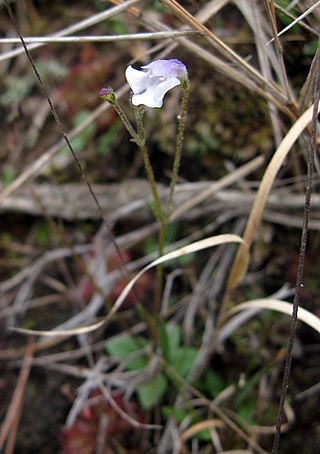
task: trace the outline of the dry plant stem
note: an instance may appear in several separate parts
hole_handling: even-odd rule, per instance
[[[10,405],[1,429],[0,436],[0,451],[6,454],[10,454],[13,452],[17,430],[21,414],[24,394],[31,367],[32,361],[31,361],[34,351],[34,344],[32,344],[27,347],[22,365],[21,370]],[[4,451],[4,446],[7,439],[7,445]]]
[[[213,183],[206,189],[202,191],[198,194],[192,194],[190,200],[179,205],[172,214],[171,221],[182,217],[183,213],[190,211],[191,209],[212,197],[213,194],[222,189],[238,181],[257,169],[263,164],[265,160],[263,156],[258,156],[242,166],[218,180]]]
[[[116,15],[124,11],[132,12],[132,11],[137,9],[132,6],[138,3],[142,0],[127,0],[129,1],[123,2],[119,5],[85,19],[79,22],[52,34],[51,37],[62,37],[74,33],[92,26]],[[11,50],[0,55],[0,61],[2,61],[16,56],[21,54],[25,52],[23,45],[17,49]],[[28,46],[28,51],[41,47],[45,45],[45,43],[35,43]]]
[[[44,216],[50,225],[57,238],[61,238],[62,242],[66,248],[70,249],[71,255],[79,265],[81,272],[87,277],[95,292],[100,294],[104,301],[106,307],[108,311],[112,311],[112,304],[110,300],[103,290],[96,281],[96,279],[89,269],[85,261],[82,257],[81,254],[77,253],[76,249],[66,234],[62,226],[58,225],[55,221],[52,216],[50,216],[45,206],[42,202],[37,193],[33,193],[35,198],[41,207]],[[130,328],[127,322],[118,316],[118,314],[115,314],[116,321],[124,332]]]
[[[3,204],[9,196],[10,196],[29,180],[41,174],[41,170],[48,168],[50,161],[61,149],[65,144],[64,137],[51,146],[25,169],[14,181],[4,188],[0,194],[0,204]],[[79,125],[69,131],[68,134],[69,140],[73,139],[79,135],[83,130],[109,108],[109,105],[105,104],[101,104],[90,114],[88,118]],[[128,87],[124,86],[116,93],[119,97],[128,91]]]
[[[65,131],[58,115],[53,105],[48,92],[36,67],[32,57],[25,43],[14,15],[8,0],[4,0],[4,2],[11,20],[19,36],[31,66],[39,83],[44,95],[48,102],[53,117],[65,142],[75,161],[82,177],[92,197],[94,202],[99,210],[104,224],[105,225],[110,236],[111,241],[119,258],[121,268],[124,275],[128,280],[128,274],[125,263],[120,250],[112,232],[112,230],[107,218],[102,209],[83,168],[79,160],[74,151],[70,141]]]
[[[197,45],[186,38],[182,37],[176,37],[175,42],[169,47],[171,54],[178,44],[180,44],[186,48],[192,53],[197,55],[209,63],[210,65],[219,70],[233,80],[243,85],[248,89],[256,94],[265,98],[273,103],[278,109],[286,114],[290,118],[295,121],[297,117],[295,106],[292,107],[286,106],[284,97],[273,90],[269,89],[265,90],[258,85],[257,82],[245,74],[240,73],[237,68],[234,68],[203,48]],[[142,24],[147,28],[153,31],[155,30],[164,31],[162,30],[173,31],[169,27],[154,19],[152,21],[149,18],[142,20]],[[131,8],[127,11],[130,12],[135,16],[143,19],[144,15],[136,8]],[[202,9],[196,18],[193,20],[203,22],[209,18],[206,14],[202,15]],[[116,4],[123,4],[123,0],[110,0]],[[168,52],[168,48],[166,52],[161,54],[158,58],[164,58]]]
[[[187,30],[183,31],[168,31],[152,32],[129,34],[102,36],[76,36],[54,37],[47,36],[29,37],[24,37],[25,43],[44,43],[48,44],[61,43],[71,43],[98,42],[110,43],[122,41],[150,40],[172,38],[190,35],[197,35],[198,33],[192,30]],[[21,42],[19,38],[0,38],[0,44],[13,44]]]
[[[252,207],[243,236],[243,238],[248,247],[250,248],[260,224],[263,212],[275,178],[284,160],[290,151],[293,145],[303,131],[311,121],[313,109],[320,110],[320,104],[317,106],[312,106],[301,115],[289,131],[274,154],[265,172],[261,182]],[[228,278],[227,289],[233,289],[241,281],[247,269],[248,264],[247,259],[247,251],[240,246],[237,253]],[[245,251],[246,258],[242,255]]]
[[[303,280],[305,259],[307,243],[308,227],[310,212],[312,191],[314,164],[314,159],[317,149],[317,136],[318,106],[320,99],[320,48],[318,47],[316,59],[317,63],[314,98],[313,110],[311,128],[311,138],[308,149],[308,161],[307,165],[308,169],[307,174],[308,177],[305,196],[305,202],[301,240],[294,298],[289,342],[286,359],[281,393],[278,413],[276,425],[276,432],[273,445],[272,452],[274,454],[278,453],[281,428],[285,400],[287,393],[291,367],[292,355],[298,319],[298,311],[300,300],[300,293],[303,286]]]
[[[117,403],[112,396],[110,392],[101,380],[99,380],[98,383],[99,388],[104,396],[109,405],[112,407],[117,414],[132,426],[140,430],[158,430],[162,428],[162,425],[150,424],[145,424],[133,418],[122,409]]]
[[[222,54],[232,61],[242,70],[248,74],[257,82],[266,89],[271,91],[271,93],[279,99],[283,103],[287,103],[288,99],[276,85],[268,81],[256,70],[251,66],[230,48],[213,33],[186,10],[175,0],[161,0],[163,4],[169,8],[173,13],[186,23],[196,30],[203,34],[214,47],[219,49]]]
[[[265,0],[265,5],[271,26],[274,37],[275,47],[282,75],[282,83],[286,91],[286,94],[289,102],[293,102],[290,89],[283,58],[283,50],[277,31],[277,27],[275,9],[273,0]]]
[[[313,35],[319,38],[319,33],[307,24],[303,22],[301,16],[297,18],[288,11],[277,4],[274,4],[275,8],[276,9],[282,14],[287,17],[291,19],[296,23],[299,22],[299,26],[303,28]],[[293,21],[290,25],[292,27],[293,25]],[[273,41],[271,39],[270,43]],[[280,32],[283,33],[283,30]],[[281,34],[277,35],[280,36],[280,35]]]
[[[231,418],[212,401],[208,401],[197,389],[182,378],[171,365],[169,365],[163,358],[162,360],[163,368],[167,375],[170,379],[174,385],[176,385],[178,389],[185,389],[189,393],[201,399],[204,403],[208,405],[213,412],[217,414],[222,421],[240,437],[244,440],[255,449],[257,453],[262,454],[268,454],[257,443],[240,428],[237,425]]]
[[[60,330],[33,330],[21,328],[11,328],[12,331],[34,335],[42,335],[51,337],[84,334],[95,331],[100,328],[107,325],[111,320],[115,312],[119,310],[129,293],[137,281],[145,272],[163,263],[174,260],[179,257],[206,249],[229,243],[245,244],[244,240],[237,235],[231,234],[221,234],[203,239],[174,250],[154,260],[137,273],[124,288],[114,304],[108,315],[97,322],[89,325],[81,326],[77,328]]]
[[[315,9],[320,6],[320,0],[319,0],[315,3],[302,14],[297,18],[290,24],[282,30],[277,35],[277,37],[279,37],[285,33],[295,25],[299,22],[301,26],[302,24],[302,19],[306,17],[309,14]],[[313,30],[312,33],[318,37],[319,37],[319,33]],[[268,45],[276,38],[272,38],[267,44]]]

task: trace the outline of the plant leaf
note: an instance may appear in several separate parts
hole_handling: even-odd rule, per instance
[[[137,387],[137,391],[139,402],[143,409],[147,410],[158,404],[163,396],[167,389],[167,379],[161,374],[151,377],[151,379]]]
[[[170,364],[174,367],[175,371],[183,377],[187,376],[196,358],[197,354],[197,350],[191,347],[179,347],[171,351],[170,360]]]
[[[106,342],[105,347],[107,353],[113,357],[119,357],[124,358],[140,350],[147,345],[147,340],[140,336],[134,336],[125,334],[120,336]],[[143,354],[135,358],[129,359],[126,363],[126,369],[131,370],[135,370],[144,368],[147,365],[148,361],[147,357]]]

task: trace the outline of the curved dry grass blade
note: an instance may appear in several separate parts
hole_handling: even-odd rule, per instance
[[[224,423],[219,419],[207,419],[209,420],[199,422],[194,424],[194,425],[185,430],[181,435],[180,439],[182,443],[186,442],[189,439],[200,432],[206,429],[213,429],[220,428],[224,427]]]
[[[245,311],[254,309],[267,310],[273,310],[291,316],[292,314],[293,305],[288,302],[276,299],[268,299],[258,299],[238,304],[237,306],[231,309],[224,314],[225,317],[228,317],[240,311]],[[320,318],[303,308],[299,307],[298,314],[298,319],[306,324],[320,334]]]
[[[77,335],[86,334],[95,331],[103,326],[105,322],[105,318],[99,321],[99,322],[85,326],[67,330],[33,330],[15,327],[9,327],[10,331],[18,332],[19,333],[29,335],[37,335],[51,337],[61,337],[61,336],[66,338],[70,336]]]
[[[261,221],[263,211],[272,186],[276,176],[283,162],[287,156],[293,145],[303,131],[311,121],[313,110],[313,104],[309,109],[302,114],[294,124],[282,141],[272,158],[265,172],[258,191],[255,198],[245,230],[243,237],[245,244],[250,248]],[[232,290],[241,280],[246,272],[248,264],[248,255],[247,250],[240,246],[228,278],[227,288]],[[318,106],[318,113],[320,110],[320,103]]]
[[[117,299],[108,315],[97,323],[82,327],[66,330],[59,330],[41,331],[12,327],[11,330],[24,334],[50,336],[70,336],[88,333],[98,329],[109,322],[112,317],[120,308],[129,293],[141,276],[147,271],[161,264],[189,254],[220,245],[232,243],[240,243],[246,250],[246,246],[243,239],[237,235],[231,234],[223,234],[220,235],[209,237],[175,250],[164,255],[153,261],[142,269],[125,287]]]

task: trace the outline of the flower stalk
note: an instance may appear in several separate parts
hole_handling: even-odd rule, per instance
[[[137,145],[141,153],[154,200],[153,211],[160,226],[158,240],[159,255],[163,256],[167,229],[170,218],[170,214],[181,158],[183,143],[190,83],[185,65],[178,60],[172,59],[167,60],[163,59],[152,62],[148,65],[142,66],[142,70],[137,70],[128,65],[125,75],[132,91],[131,101],[136,121],[136,131],[118,103],[114,91],[110,88],[105,88],[100,91],[100,96],[113,106],[133,140]],[[161,108],[163,104],[163,98],[167,92],[180,84],[182,91],[182,95],[179,119],[177,139],[171,178],[169,194],[165,210],[163,209],[156,182],[146,143],[143,121],[145,106],[152,108]],[[156,309],[155,313],[159,315],[161,311],[161,304],[163,280],[163,266],[159,265],[156,271],[155,303]]]
[[[182,95],[180,111],[179,119],[178,132],[174,160],[173,164],[172,175],[170,185],[170,190],[166,210],[166,219],[168,224],[170,217],[170,213],[173,199],[175,187],[180,166],[183,144],[187,112],[187,106],[189,95],[190,83],[187,78],[181,85]]]

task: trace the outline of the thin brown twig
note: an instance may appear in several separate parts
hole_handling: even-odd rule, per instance
[[[103,211],[91,184],[72,146],[69,138],[63,126],[56,110],[52,102],[49,94],[44,84],[26,44],[22,35],[20,29],[8,0],[4,0],[5,5],[11,20],[19,36],[28,59],[46,99],[47,99],[53,117],[63,138],[77,165],[82,178],[86,185],[101,215],[101,218],[108,231],[112,243],[119,258],[121,270],[126,278],[128,279],[129,274],[126,267],[124,258],[112,232],[111,226],[104,212]]]
[[[10,405],[7,411],[6,416],[1,429],[0,436],[0,452],[4,452],[6,454],[11,454],[13,451],[18,427],[22,410],[24,394],[32,364],[31,360],[34,352],[34,344],[30,344],[26,350],[19,377],[12,397]],[[6,442],[7,441],[6,449],[2,451]]]
[[[303,285],[303,281],[307,242],[309,221],[310,215],[314,165],[314,158],[317,148],[317,133],[318,107],[320,99],[320,49],[318,46],[316,61],[317,59],[317,67],[315,83],[314,99],[314,103],[311,127],[311,137],[308,149],[308,161],[307,165],[308,169],[307,173],[308,177],[305,195],[305,201],[301,239],[295,290],[293,305],[291,325],[290,335],[285,364],[282,387],[276,425],[276,430],[272,450],[272,454],[277,454],[279,449],[279,445],[282,421],[285,401],[287,394],[291,369],[292,355],[298,320],[298,310],[300,303],[300,296]]]
[[[271,27],[274,37],[275,48],[278,59],[279,64],[281,71],[282,83],[286,91],[287,99],[288,97],[288,102],[292,103],[293,101],[292,95],[289,84],[285,67],[283,56],[283,50],[278,34],[276,18],[275,8],[273,0],[265,0],[265,5],[270,23]]]

